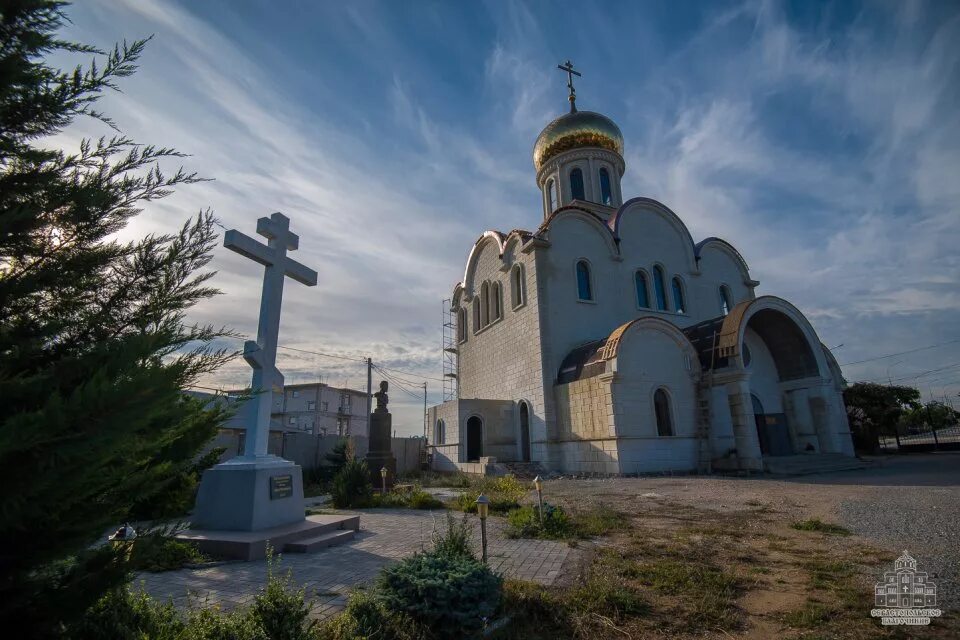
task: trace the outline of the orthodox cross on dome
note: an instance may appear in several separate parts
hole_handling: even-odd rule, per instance
[[[573,76],[581,77],[583,75],[579,72],[575,71],[573,66],[570,60],[567,60],[564,65],[558,65],[558,69],[566,72],[568,76],[568,82],[569,94],[568,99],[570,103],[570,112],[573,113],[577,111],[575,103],[576,97],[573,81]]]
[[[281,213],[273,213],[269,218],[264,217],[257,220],[257,233],[269,239],[266,245],[234,229],[225,232],[224,247],[265,266],[257,338],[245,342],[243,357],[253,369],[252,390],[256,395],[249,401],[250,408],[244,450],[244,458],[266,457],[272,399],[272,389],[283,386],[283,375],[275,368],[284,277],[290,277],[307,286],[316,286],[317,272],[286,256],[287,251],[297,250],[299,238],[289,230],[289,219]]]

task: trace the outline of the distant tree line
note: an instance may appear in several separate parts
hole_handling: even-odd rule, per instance
[[[881,436],[890,436],[914,434],[958,426],[960,422],[960,413],[945,403],[937,401],[922,402],[920,391],[912,387],[861,382],[845,388],[843,395],[856,449],[871,452],[879,449]]]

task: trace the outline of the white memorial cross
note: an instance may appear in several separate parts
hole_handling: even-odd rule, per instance
[[[255,410],[246,413],[250,416],[245,439],[244,458],[251,459],[267,456],[269,430],[273,388],[278,385],[282,388],[283,377],[276,368],[276,359],[283,287],[286,276],[308,286],[316,286],[318,273],[286,256],[287,251],[297,250],[299,238],[289,230],[289,219],[279,212],[257,220],[257,233],[269,239],[267,246],[236,230],[225,231],[223,246],[265,266],[257,337],[256,341],[245,341],[243,357],[253,369],[252,390],[255,396],[249,401]]]

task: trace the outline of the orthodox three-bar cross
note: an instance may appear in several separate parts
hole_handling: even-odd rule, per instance
[[[249,402],[255,410],[249,412],[243,457],[250,459],[267,455],[269,428],[273,388],[283,386],[283,377],[276,368],[276,359],[283,287],[286,276],[308,286],[316,286],[318,273],[286,256],[287,251],[297,250],[299,238],[289,230],[289,219],[281,213],[273,213],[269,218],[264,217],[257,220],[257,233],[269,239],[266,245],[236,230],[226,231],[223,246],[265,266],[257,338],[245,342],[243,357],[253,369],[252,390],[255,395]]]
[[[581,77],[583,75],[579,72],[575,71],[571,61],[567,60],[564,65],[558,65],[558,69],[566,72],[568,76],[568,84],[569,94],[568,98],[571,108],[571,112],[576,112],[576,108],[575,104],[576,96],[573,80],[573,76]]]

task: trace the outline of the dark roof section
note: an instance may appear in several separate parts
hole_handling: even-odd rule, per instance
[[[606,363],[602,358],[603,348],[607,342],[607,338],[602,338],[582,345],[574,349],[564,358],[557,376],[556,384],[567,384],[579,380],[594,377],[603,373],[606,368]]]
[[[717,357],[711,364],[711,351],[714,347],[714,334],[718,343],[725,316],[720,316],[693,325],[682,330],[697,351],[702,369],[706,370],[710,368],[712,363],[714,369],[718,369],[728,365],[728,357]]]

